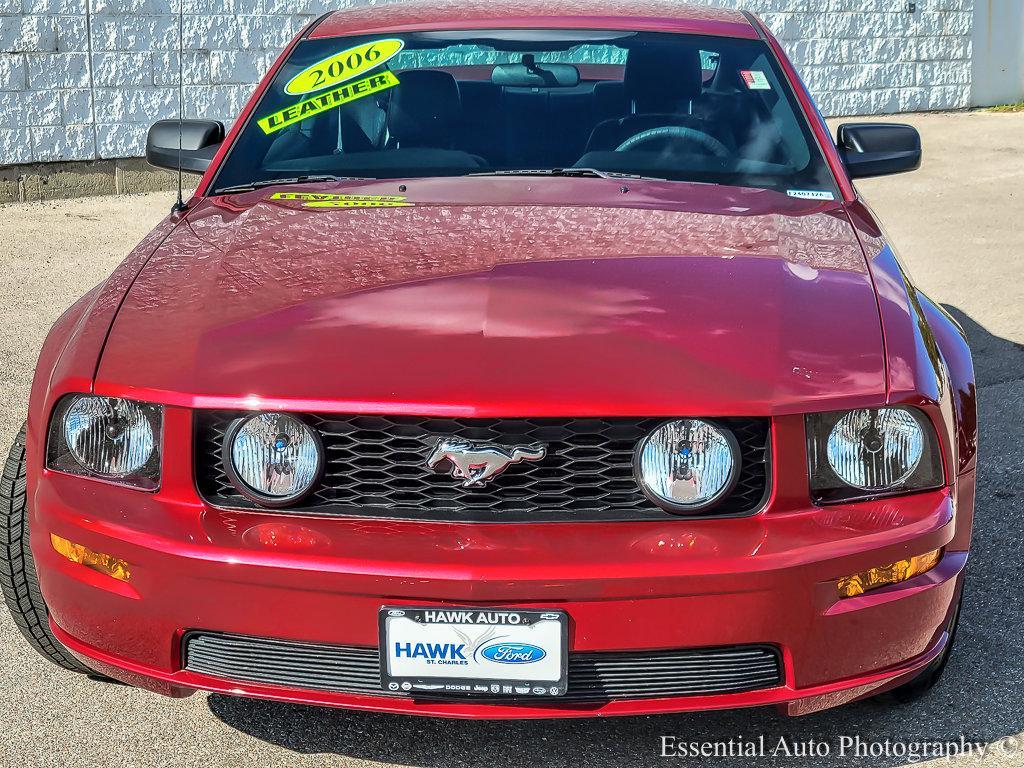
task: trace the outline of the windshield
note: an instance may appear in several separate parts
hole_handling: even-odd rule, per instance
[[[576,169],[699,182],[765,188],[830,199],[835,191],[831,176],[796,101],[767,46],[760,40],[624,31],[532,30],[440,31],[302,40],[274,79],[233,146],[215,181],[214,189],[306,176],[401,178]]]

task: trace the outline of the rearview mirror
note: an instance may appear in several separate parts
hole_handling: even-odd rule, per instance
[[[902,124],[877,123],[840,124],[837,135],[837,146],[851,178],[862,178],[893,174],[917,170],[921,165],[922,149],[920,135],[914,127]]]
[[[146,159],[153,166],[177,171],[179,164],[179,125],[180,127],[180,153],[181,169],[187,173],[202,174],[207,170],[225,137],[224,124],[218,121],[187,119],[181,120],[170,119],[159,121],[152,125],[148,133],[146,152]]]

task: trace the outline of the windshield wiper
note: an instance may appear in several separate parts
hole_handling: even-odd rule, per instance
[[[590,178],[625,179],[666,181],[666,179],[627,173],[600,170],[592,168],[573,168],[497,170],[488,172],[479,172],[468,174],[470,176],[526,176],[535,175],[540,176]]]
[[[376,180],[371,177],[338,176],[327,174],[320,175],[307,175],[285,178],[262,180],[222,188],[215,190],[214,194],[234,194],[246,192],[269,186],[280,185],[288,185],[340,181],[363,181]]]

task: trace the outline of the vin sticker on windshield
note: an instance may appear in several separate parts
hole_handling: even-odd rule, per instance
[[[265,134],[270,134],[331,109],[337,108],[356,100],[388,89],[398,85],[399,81],[396,75],[388,70],[377,74],[351,82],[292,105],[259,119],[258,124]]]
[[[740,73],[743,80],[749,90],[771,90],[771,85],[763,71],[751,70],[741,70]]]
[[[788,190],[787,195],[792,198],[811,200],[833,201],[835,197],[833,193],[828,191],[802,190]]]
[[[369,195],[314,193],[294,193],[280,192],[272,195],[271,200],[296,201],[301,203],[303,207],[312,208],[360,208],[383,207],[408,207],[414,205],[405,196],[389,195]]]

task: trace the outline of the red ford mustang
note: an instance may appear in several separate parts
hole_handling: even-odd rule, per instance
[[[834,142],[779,44],[752,15],[666,5],[596,6],[459,4],[370,7],[319,18],[289,45],[227,134],[218,122],[184,120],[160,122],[150,132],[147,155],[154,165],[203,173],[197,192],[56,323],[40,354],[26,423],[3,473],[3,591],[30,644],[60,666],[177,696],[200,690],[372,710],[460,717],[544,717],[650,713],[774,704],[795,715],[882,693],[908,702],[938,680],[952,647],[972,527],[976,458],[975,386],[964,334],[942,309],[915,289],[850,179],[916,169],[922,149],[914,128],[884,124],[845,124]]]

